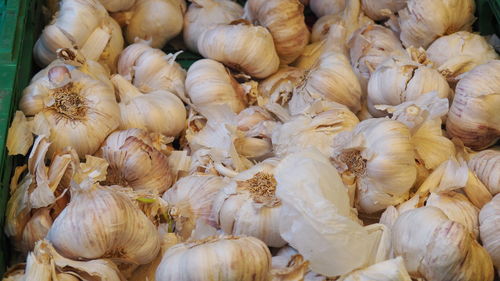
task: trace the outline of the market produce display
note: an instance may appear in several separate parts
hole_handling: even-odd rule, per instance
[[[228,0],[82,0],[61,0],[50,24],[45,27],[33,49],[35,61],[41,68],[24,90],[7,136],[8,154],[25,156],[24,164],[16,167],[10,183],[10,198],[6,208],[4,232],[9,240],[11,262],[3,281],[371,281],[493,281],[500,271],[500,58],[490,38],[473,33],[475,2],[471,0],[248,0],[241,4]],[[186,70],[176,61],[184,49],[203,56]],[[177,52],[165,52],[169,43]]]

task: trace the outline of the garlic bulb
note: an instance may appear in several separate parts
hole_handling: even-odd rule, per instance
[[[357,270],[351,273],[346,276],[339,279],[339,281],[410,281],[412,280],[405,267],[403,259],[400,257],[381,262],[370,266],[366,268]]]
[[[20,247],[23,252],[28,252],[26,251],[32,250],[38,240],[42,240],[47,234],[52,225],[53,221],[50,215],[51,208],[43,208],[36,210],[30,219],[25,226],[23,231],[21,244]]]
[[[187,93],[192,103],[196,106],[201,107],[214,104],[227,104],[236,114],[246,107],[247,101],[243,88],[231,75],[224,65],[216,61],[209,59],[202,59],[197,61],[189,68],[185,84]]]
[[[369,24],[355,32],[349,42],[351,63],[356,74],[364,91],[366,91],[367,84],[370,76],[381,63],[391,56],[406,56],[406,53],[395,33],[389,29],[380,25],[374,24]]]
[[[381,117],[386,114],[376,109],[376,105],[397,105],[407,101],[415,100],[420,96],[436,90],[439,98],[447,98],[451,92],[450,88],[445,78],[436,70],[420,64],[403,57],[391,57],[381,64],[378,67],[371,75],[368,84],[367,90],[368,94],[367,103],[369,112],[376,117]]]
[[[500,192],[500,152],[495,150],[484,150],[472,156],[472,157],[468,162],[469,167],[486,186],[491,194],[495,195]]]
[[[291,65],[297,68],[301,69],[306,70],[310,69],[315,66],[318,61],[320,56],[328,49],[328,45],[325,38],[324,40],[314,42],[310,44],[305,47],[302,53]]]
[[[483,245],[488,252],[498,272],[500,267],[500,250],[498,238],[499,225],[498,222],[498,217],[500,214],[499,208],[500,200],[500,196],[496,195],[493,199],[482,208],[479,214],[480,232],[481,241],[483,242]]]
[[[299,0],[273,0],[269,1],[259,0],[248,0],[245,5],[245,15],[250,21],[267,28],[271,32],[277,53],[280,58],[282,64],[288,64],[294,61],[302,52],[309,40],[309,31],[306,25],[303,11],[304,7]]]
[[[227,66],[243,72],[256,78],[266,78],[278,70],[279,66],[279,59],[274,46],[272,35],[265,27],[253,26],[247,22],[242,20],[233,22],[228,25],[220,25],[201,34],[198,40],[198,50],[202,56],[224,63]]]
[[[120,191],[118,186],[111,187],[101,186],[95,182],[104,179],[107,163],[102,159],[87,156],[87,164],[80,164],[80,170],[71,189],[71,201],[54,222],[48,234],[47,238],[61,254],[69,258],[78,259],[93,259],[105,257],[117,259],[127,263],[143,264],[148,263],[154,259],[159,251],[159,237],[155,226],[141,211],[128,196]]]
[[[449,111],[446,127],[447,131],[450,136],[459,138],[465,145],[474,149],[483,149],[495,143],[500,137],[500,117],[497,111],[500,106],[500,60],[494,60],[484,64],[480,65],[474,68],[463,76],[457,84],[454,99]]]
[[[228,185],[219,191],[213,202],[212,218],[215,222],[225,233],[235,235],[246,235],[255,237],[261,240],[269,246],[274,247],[279,247],[283,246],[287,243],[281,238],[279,230],[279,214],[281,210],[281,201],[275,196],[276,182],[273,172],[276,161],[264,161],[241,173],[234,177]]]
[[[129,44],[135,43],[136,39],[150,40],[152,48],[161,48],[170,40],[182,32],[184,14],[186,9],[186,4],[184,0],[136,0],[136,2],[129,10],[120,12],[112,15],[124,28],[124,35]]]
[[[186,72],[175,60],[178,53],[174,54],[166,54],[161,50],[152,48],[145,42],[138,42],[127,47],[120,55],[117,69],[119,74],[123,76],[135,86],[143,92],[147,93],[155,91],[168,91],[176,95],[183,100],[186,101],[185,95],[184,82],[186,78]]]
[[[73,147],[81,158],[88,154],[93,154],[108,135],[119,126],[119,109],[112,86],[107,78],[100,76],[95,72],[87,72],[86,66],[74,68],[59,61],[55,61],[36,75],[28,86],[23,92],[19,107],[28,116],[34,116],[34,128],[38,128],[38,134],[46,134],[52,144],[49,151],[49,155],[56,151],[62,150],[67,146]],[[107,83],[102,82],[107,79]]]
[[[108,67],[111,71],[115,71],[117,57],[123,48],[123,39],[120,28],[114,20],[109,17],[104,7],[100,4],[98,0],[65,0],[61,2],[60,9],[51,24],[47,25],[42,32],[34,47],[34,57],[36,62],[41,66],[46,66],[56,59],[56,50],[63,48],[67,48],[78,47],[86,59],[97,61]]]
[[[406,7],[407,0],[361,0],[363,11],[366,15],[372,19],[377,21],[386,19],[400,10]]]
[[[186,117],[186,111],[184,105],[180,99],[172,93],[165,91],[156,91],[144,94],[118,74],[110,78],[117,90],[121,100],[119,104],[121,115],[120,129],[138,128],[153,132],[175,137],[184,129]],[[148,115],[143,113],[148,111]]]
[[[403,256],[406,267],[411,276],[415,278],[424,278],[428,280],[479,280],[492,281],[494,277],[492,262],[486,251],[472,236],[462,224],[452,221],[438,208],[430,206],[407,211],[401,214],[394,224],[392,233],[394,254]]]
[[[451,34],[461,30],[470,30],[472,24],[474,19],[475,4],[473,0],[454,0],[450,1],[440,0],[407,0],[407,7],[399,11],[399,23],[401,30],[400,37],[405,47],[426,47],[436,39],[441,36]]]
[[[261,241],[252,237],[221,236],[223,237],[211,237],[201,240],[192,241],[175,245],[168,250],[163,257],[162,261],[156,272],[156,280],[172,281],[177,280],[210,280],[231,281],[235,280],[246,281],[264,281],[268,280],[268,272],[271,266],[271,255],[266,245]],[[177,270],[170,270],[175,267]]]
[[[319,99],[336,102],[347,106],[351,111],[356,112],[360,110],[360,100],[362,93],[360,84],[346,56],[337,52],[327,52],[322,55],[319,60],[318,65],[311,69],[303,80],[296,88],[289,104],[291,113],[296,113],[301,111],[308,105],[303,99]]]
[[[346,5],[346,0],[310,0],[310,4],[309,2],[310,7],[313,12],[318,18],[322,17],[326,15],[337,14],[343,11]]]
[[[183,35],[184,41],[189,50],[194,52],[198,52],[198,48],[197,45],[198,39],[203,32],[219,24],[228,24],[233,21],[243,17],[243,8],[238,3],[228,0],[194,0],[189,7],[186,14],[185,13],[184,22]]]
[[[195,228],[198,219],[202,219],[208,221],[211,212],[213,201],[218,192],[223,186],[227,184],[223,178],[218,176],[199,174],[194,174],[182,178],[170,189],[163,195],[163,199],[169,204],[170,210],[170,215],[175,219],[175,232],[179,234],[184,241],[191,237],[192,232]]]
[[[499,57],[492,46],[487,42],[485,38],[479,35],[465,31],[460,31],[450,35],[444,36],[437,39],[430,45],[426,51],[427,57],[434,63],[434,67],[445,77],[450,81],[458,81],[459,77],[458,76],[472,69],[477,66]]]
[[[109,135],[101,148],[102,157],[109,163],[107,174],[106,184],[111,185],[118,185],[126,187],[130,187],[136,190],[145,190],[155,194],[161,194],[171,186],[173,181],[173,176],[170,169],[167,156],[162,153],[153,147],[152,140],[146,131],[139,129],[128,129],[130,130],[117,131]]]
[[[409,129],[402,122],[380,118],[375,118],[361,121],[352,132],[341,132],[334,138],[332,159],[341,174],[354,176],[357,189],[357,204],[360,211],[367,213],[372,213],[382,210],[391,205],[399,204],[407,199],[409,191],[416,179],[416,168],[413,147],[411,142]]]

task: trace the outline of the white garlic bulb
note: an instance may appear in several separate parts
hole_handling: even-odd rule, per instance
[[[248,0],[245,5],[245,15],[253,23],[266,27],[271,32],[277,53],[280,58],[282,64],[288,64],[294,61],[302,52],[304,48],[308,43],[309,39],[309,31],[306,25],[303,11],[304,7],[299,0],[272,0],[268,1],[262,0]]]
[[[367,90],[368,95],[367,100],[368,109],[371,114],[376,117],[380,117],[386,114],[376,109],[376,105],[397,105],[407,101],[415,100],[420,96],[436,90],[439,98],[446,98],[450,95],[451,90],[445,78],[436,70],[428,66],[424,66],[405,57],[391,57],[377,67],[370,77]]]
[[[170,248],[164,255],[156,273],[156,280],[172,281],[185,280],[208,280],[231,281],[235,280],[246,281],[267,281],[270,268],[271,268],[271,255],[266,245],[261,241],[252,237],[221,236],[223,237],[211,237],[201,240],[197,240],[184,243],[178,244]],[[177,270],[170,270],[175,267]]]
[[[162,134],[173,137],[177,136],[185,128],[186,110],[183,103],[178,97],[171,93],[166,91],[156,91],[145,94],[141,93],[138,89],[127,81],[117,73],[111,79],[116,88],[121,100],[119,104],[121,115],[120,129],[138,128],[153,132]],[[143,113],[148,111],[148,115]]]
[[[357,197],[357,204],[361,212],[372,213],[382,210],[391,205],[396,205],[406,200],[410,189],[416,180],[416,173],[415,156],[411,142],[410,130],[403,123],[389,119],[377,118],[372,118],[359,123],[353,131],[340,133],[334,138],[332,159],[341,173],[355,177]]]
[[[201,34],[198,40],[198,50],[202,56],[224,63],[227,66],[243,72],[256,78],[265,78],[276,72],[279,67],[279,58],[274,46],[272,35],[265,27],[253,26],[243,20],[239,20],[227,25],[220,25]]]
[[[337,14],[343,11],[348,1],[344,0],[310,0],[309,4],[311,9],[315,15],[319,18],[324,16],[327,15],[333,14]]]
[[[498,272],[500,267],[500,247],[498,237],[499,226],[498,221],[498,217],[500,214],[500,196],[496,194],[493,199],[482,208],[479,214],[480,232],[481,241],[482,241],[485,248],[488,252]]]
[[[80,174],[75,179],[71,192],[71,201],[54,222],[48,234],[47,238],[61,254],[69,258],[78,259],[93,259],[105,257],[118,259],[126,263],[145,264],[153,260],[160,249],[158,233],[155,226],[141,211],[127,195],[118,190],[123,187],[114,186],[108,187],[99,185],[93,182],[106,178],[105,172],[108,164],[102,159],[87,156],[87,163],[80,165]]]
[[[485,38],[479,35],[465,31],[460,31],[450,35],[444,36],[437,39],[430,45],[426,51],[428,59],[432,61],[436,69],[445,77],[450,81],[458,81],[460,75],[479,65],[498,58],[499,57],[492,46],[487,41]]]
[[[124,28],[124,36],[129,44],[136,42],[136,39],[151,40],[151,46],[155,48],[161,48],[170,40],[182,32],[184,14],[186,9],[186,4],[184,0],[136,0],[136,2],[129,10],[116,13],[112,15]]]
[[[194,0],[188,8],[184,18],[183,38],[188,49],[194,52],[198,52],[198,48],[197,45],[198,39],[203,32],[219,24],[228,24],[233,21],[243,17],[243,8],[238,3],[228,0]]]
[[[495,143],[500,137],[500,116],[497,112],[500,107],[500,60],[494,60],[484,64],[480,65],[474,68],[463,76],[457,84],[454,99],[449,112],[446,125],[447,132],[450,136],[459,138],[465,145],[473,149],[483,149]]]
[[[469,167],[486,186],[491,194],[494,195],[500,193],[500,152],[495,150],[484,150],[474,155],[469,159],[468,164]]]
[[[415,278],[424,278],[428,280],[483,280],[493,281],[494,275],[492,261],[485,249],[477,242],[462,224],[452,221],[439,209],[435,207],[428,206],[407,211],[402,213],[395,222],[392,233],[394,254],[402,256],[405,262],[406,267],[411,276]]]
[[[84,66],[75,68],[59,61],[55,61],[36,75],[23,93],[20,103],[20,109],[28,116],[34,116],[34,127],[37,128],[38,134],[46,134],[52,144],[49,151],[49,156],[55,151],[63,150],[67,146],[73,147],[81,158],[88,154],[93,154],[108,135],[119,126],[119,108],[115,98],[114,90],[108,79],[96,72],[87,72],[88,67]]]
[[[189,68],[186,79],[186,91],[191,101],[195,106],[200,107],[216,104],[226,104],[236,113],[238,113],[246,107],[247,101],[244,90],[240,84],[234,79],[224,65],[214,60],[208,59],[202,59],[197,61]]]
[[[99,0],[101,4],[105,7],[108,12],[116,12],[129,9],[135,4],[136,0]]]
[[[366,268],[357,270],[351,273],[346,276],[340,278],[339,281],[410,281],[412,280],[405,267],[403,259],[400,257],[398,257],[393,259],[387,260],[370,266]]]
[[[222,177],[202,174],[194,174],[182,178],[177,181],[172,188],[163,195],[163,199],[169,204],[170,210],[170,215],[175,219],[175,232],[179,234],[182,239],[186,240],[191,237],[192,233],[196,226],[198,219],[202,219],[208,223],[214,199],[220,189],[228,183]]]
[[[119,54],[122,51],[124,43],[120,28],[116,22],[108,15],[104,7],[100,4],[98,0],[65,0],[61,2],[60,9],[56,15],[52,23],[46,26],[42,32],[34,47],[34,57],[36,62],[41,66],[45,66],[56,59],[56,51],[61,48],[67,48],[78,47],[86,59],[97,61],[107,66],[110,70],[114,71],[116,67],[116,61]]]
[[[140,90],[145,93],[156,91],[168,91],[175,94],[184,101],[186,101],[185,95],[184,82],[186,78],[186,71],[175,61],[177,54],[166,54],[161,50],[152,48],[145,42],[139,42],[129,46],[123,50],[118,61],[118,65],[117,69],[119,74],[123,76]]]
[[[367,16],[374,20],[384,20],[388,18],[400,10],[406,7],[407,0],[361,0],[363,11]]]
[[[143,190],[148,191],[154,194],[161,194],[171,186],[173,181],[173,177],[169,166],[168,157],[154,147],[151,138],[146,131],[139,129],[128,129],[130,130],[118,131],[111,134],[102,145],[101,150],[102,156],[109,164],[107,173],[106,184],[111,185],[118,185],[126,187],[130,187],[136,190]]]
[[[400,37],[405,47],[423,47],[425,48],[437,38],[441,36],[450,34],[462,30],[469,30],[474,20],[475,1],[471,0],[454,0],[450,1],[442,0],[407,0],[407,7],[399,11],[399,25],[401,29]]]

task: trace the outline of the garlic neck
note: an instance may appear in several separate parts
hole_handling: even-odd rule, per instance
[[[115,87],[117,91],[122,102],[126,103],[127,104],[136,97],[141,96],[142,94],[139,90],[122,76],[118,74],[115,74],[111,79],[111,81]]]

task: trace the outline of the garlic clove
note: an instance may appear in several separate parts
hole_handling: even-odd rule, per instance
[[[500,266],[500,249],[498,239],[497,237],[499,224],[498,223],[498,217],[500,213],[498,206],[499,206],[499,196],[495,196],[493,199],[482,208],[479,214],[480,232],[481,241],[482,241],[485,248],[488,252],[498,273]]]
[[[37,210],[31,217],[24,228],[22,236],[21,247],[21,252],[27,252],[32,251],[34,247],[36,242],[44,239],[49,230],[52,225],[53,221],[50,215],[50,208],[43,208]]]
[[[326,15],[336,14],[343,11],[346,5],[346,0],[335,0],[331,1],[323,0],[310,0],[309,4],[311,9],[318,18],[322,17]]]

